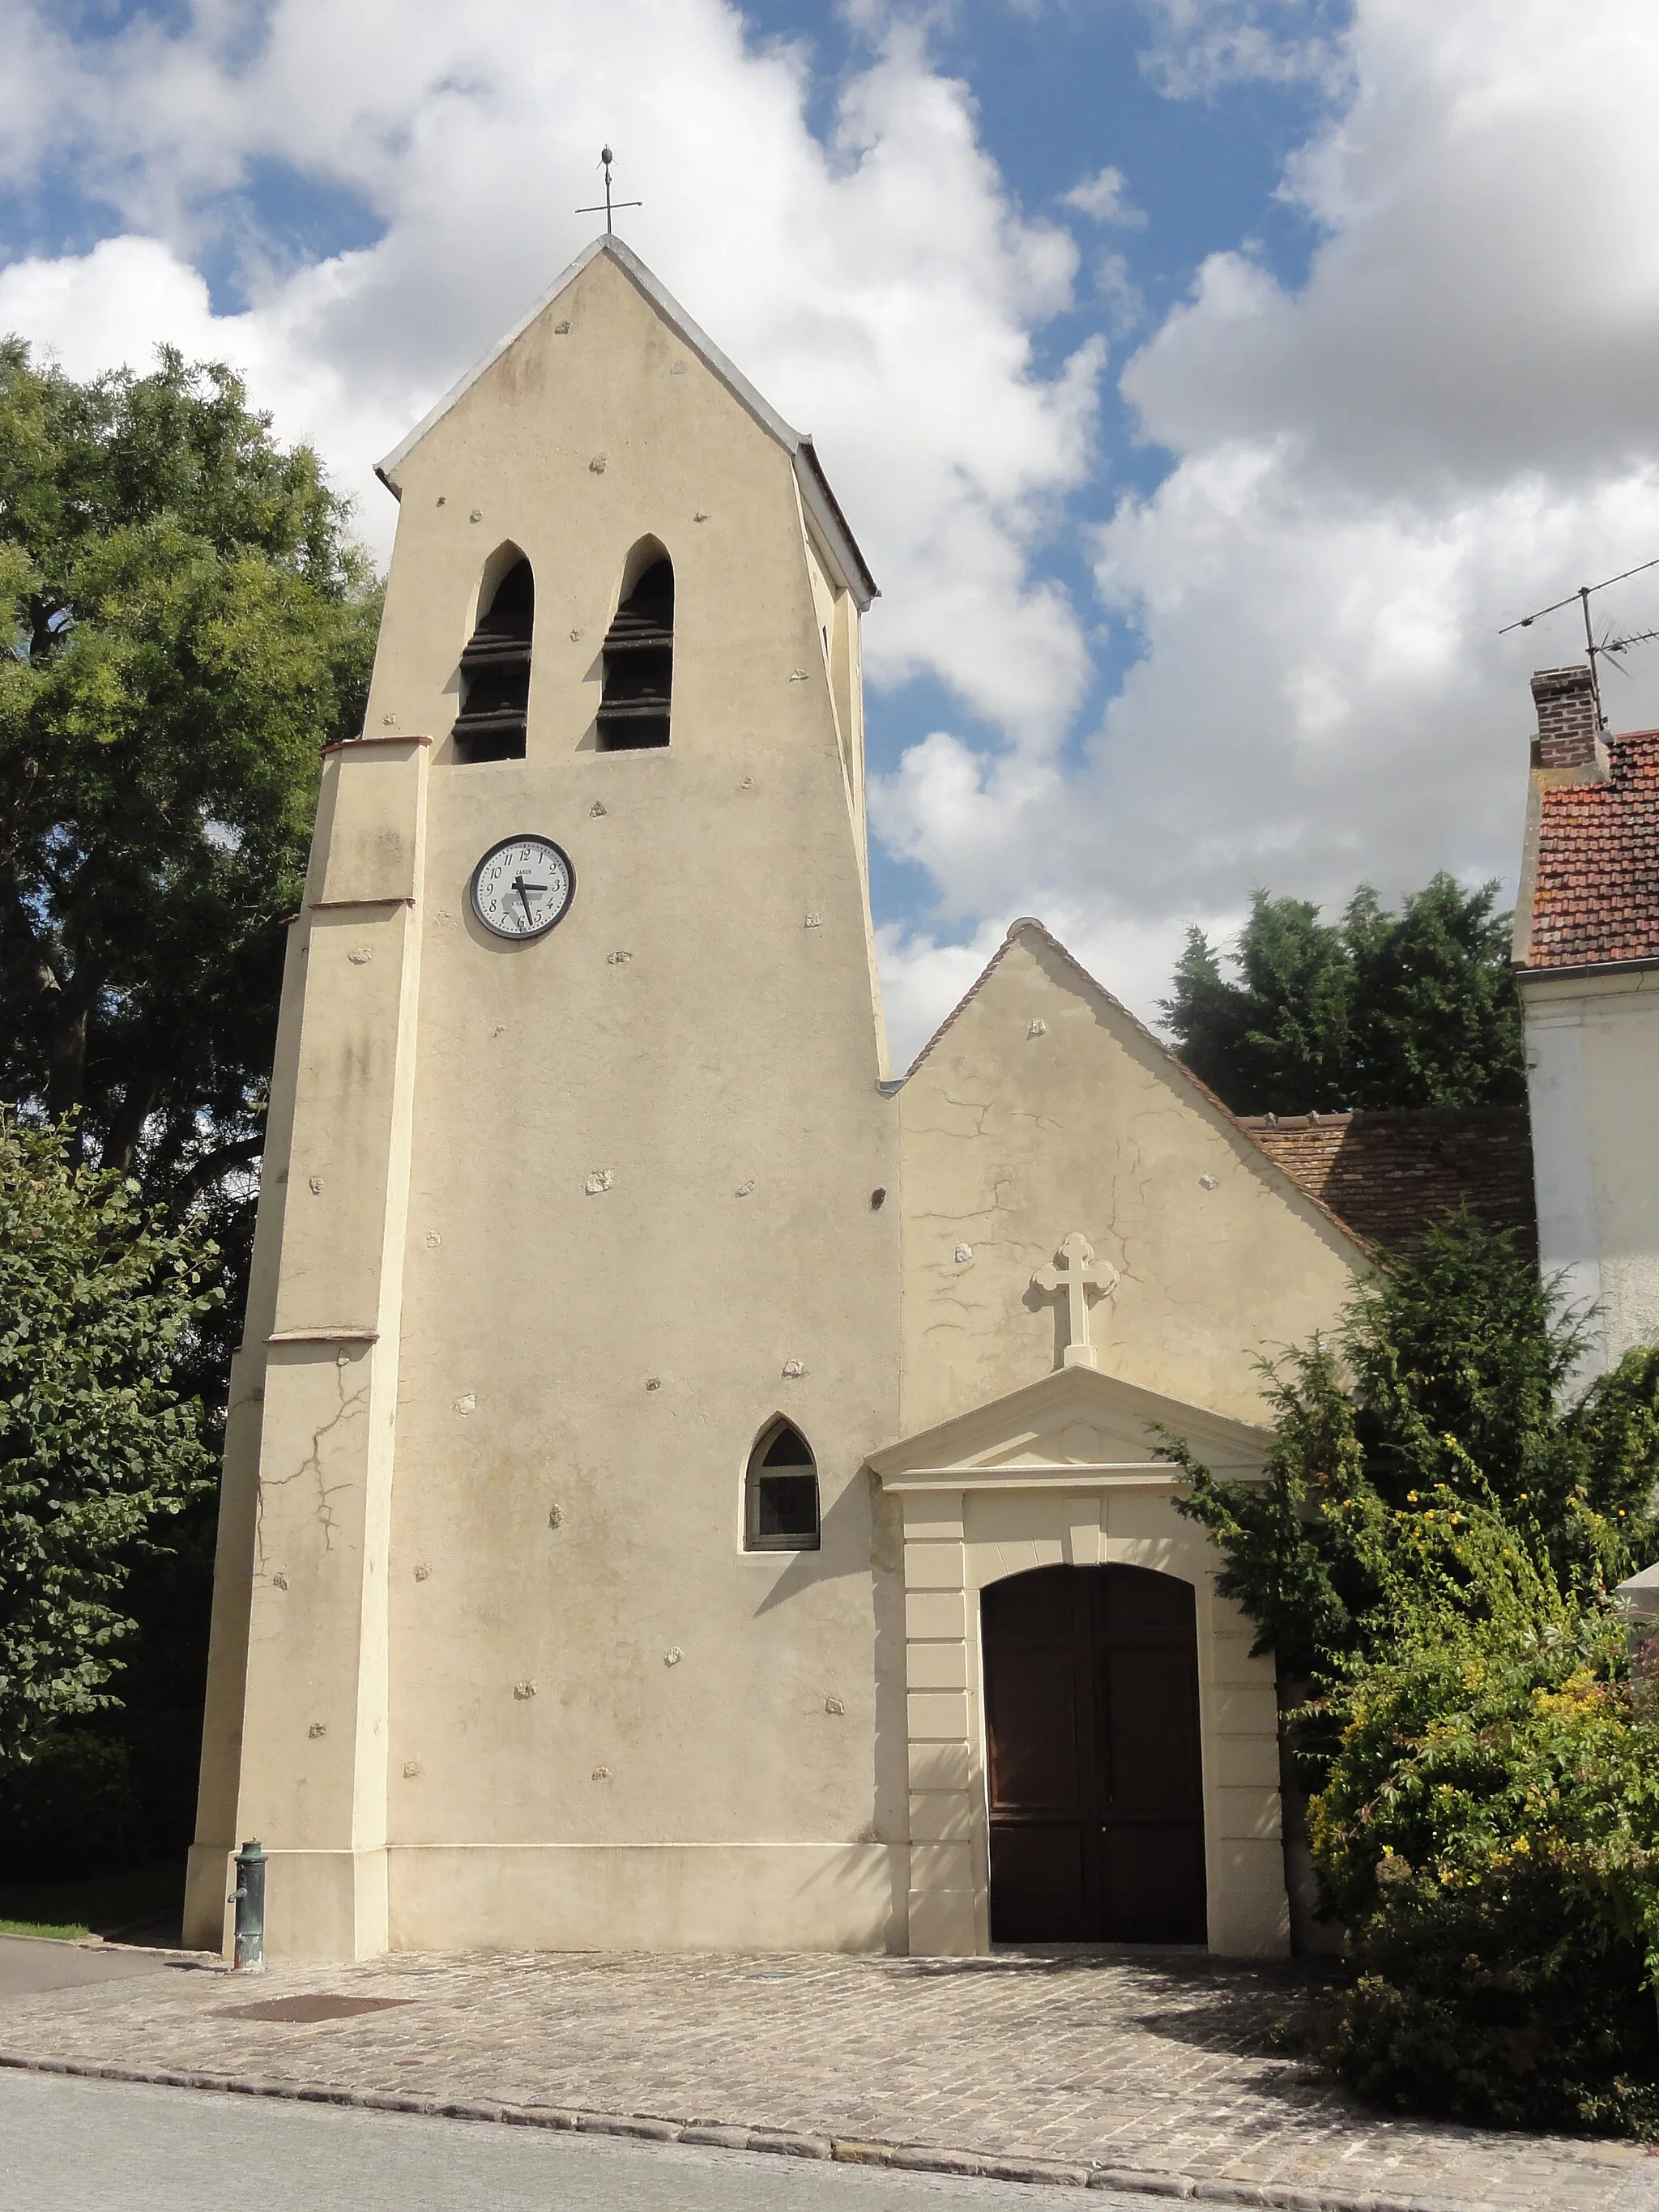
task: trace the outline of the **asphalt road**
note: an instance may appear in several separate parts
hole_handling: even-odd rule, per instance
[[[110,1947],[106,1948],[52,1939],[0,1935],[0,1998],[119,1980],[168,1969],[166,1954]]]
[[[873,2171],[750,2153],[533,2132],[499,2124],[452,2121],[0,2069],[0,2212],[1080,2212],[1080,2191]],[[1152,2212],[1153,2199],[1095,2190],[1087,2193],[1088,2212]]]

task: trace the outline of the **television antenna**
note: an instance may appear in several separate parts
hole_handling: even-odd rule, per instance
[[[604,173],[605,198],[602,205],[597,204],[574,210],[578,213],[603,211],[606,216],[606,234],[611,235],[613,230],[613,209],[641,207],[642,201],[613,202],[611,169],[615,156],[608,143],[601,150],[600,161]]]
[[[1564,599],[1502,628],[1499,636],[1526,627],[1577,601],[1581,606],[1598,729],[1606,729],[1607,720],[1602,709],[1598,662],[1603,657],[1625,674],[1619,657],[1636,645],[1659,638],[1659,629],[1616,635],[1611,631],[1597,641],[1592,625],[1589,601],[1594,594],[1630,577],[1659,567],[1659,556],[1591,586],[1582,586]]]

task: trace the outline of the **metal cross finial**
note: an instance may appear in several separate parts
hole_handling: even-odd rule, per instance
[[[1056,1264],[1038,1271],[1032,1278],[1032,1286],[1051,1296],[1063,1291],[1068,1298],[1068,1342],[1062,1357],[1063,1366],[1095,1368],[1097,1360],[1090,1338],[1087,1292],[1091,1288],[1109,1295],[1119,1280],[1117,1271],[1108,1263],[1095,1265],[1093,1249],[1079,1231],[1068,1233],[1056,1255]]]
[[[639,207],[644,204],[641,201],[613,202],[611,171],[614,155],[608,143],[602,149],[600,159],[604,172],[605,198],[602,211],[606,215],[606,234],[611,235],[613,230],[613,208]],[[578,208],[575,212],[598,212],[602,210],[598,203],[591,206]]]

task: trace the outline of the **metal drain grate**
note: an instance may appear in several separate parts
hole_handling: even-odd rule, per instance
[[[325,1992],[270,2000],[244,2007],[226,2008],[228,2016],[258,2020],[306,2023],[345,2018],[409,2004],[415,2000],[349,1996]]]

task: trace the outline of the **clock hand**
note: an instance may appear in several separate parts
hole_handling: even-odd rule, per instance
[[[514,880],[512,888],[519,893],[526,915],[527,923],[534,923],[526,893],[532,891],[539,894],[546,889],[545,885],[536,884],[526,884],[520,873]]]

